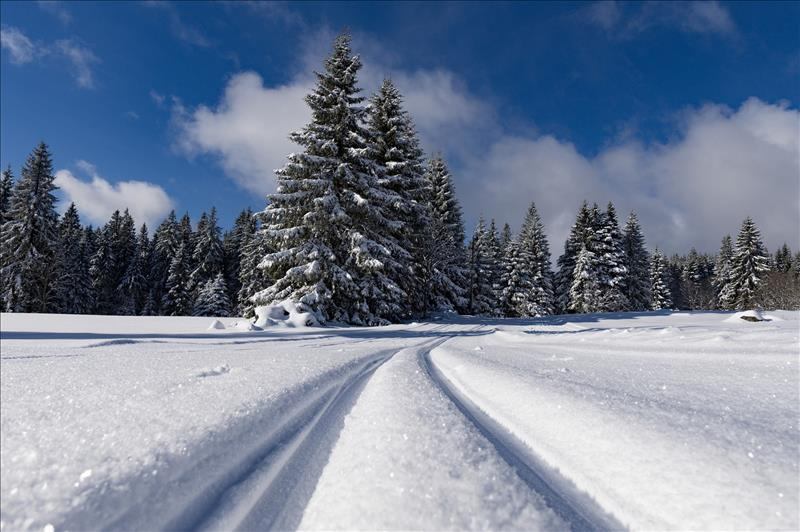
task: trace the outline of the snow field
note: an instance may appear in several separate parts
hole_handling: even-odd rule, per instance
[[[0,320],[0,526],[1,530],[174,529],[222,530],[311,529],[545,529],[618,528],[615,524],[636,529],[800,529],[800,373],[800,313],[770,312],[768,321],[753,323],[720,312],[678,313],[659,312],[568,316],[525,320],[492,320],[452,316],[437,322],[370,328],[272,328],[248,331],[235,327],[236,319],[220,319],[227,329],[208,329],[209,318],[156,318],[3,314]]]
[[[785,312],[780,326],[742,322],[720,326],[726,315],[669,316],[670,328],[652,327],[654,319],[602,320],[595,329],[583,324],[514,328],[470,341],[458,338],[431,352],[432,362],[472,404],[528,445],[534,454],[584,491],[625,525],[634,529],[797,529],[800,521],[798,466],[798,315]]]
[[[58,529],[118,528],[159,529],[173,518],[177,524],[198,518],[192,506],[200,496],[213,501],[216,483],[224,484],[227,476],[233,476],[242,458],[264,449],[259,447],[275,428],[283,424],[305,404],[309,409],[324,401],[324,394],[355,375],[394,341],[384,341],[376,348],[372,339],[355,340],[317,331],[273,337],[266,333],[206,333],[208,318],[165,320],[202,332],[174,334],[142,332],[125,337],[102,341],[115,320],[121,330],[149,331],[149,318],[54,317],[55,329],[73,329],[66,341],[23,329],[40,329],[40,318],[3,315],[1,398],[2,409],[0,458],[2,474],[2,526],[4,530],[36,529],[52,523]]]

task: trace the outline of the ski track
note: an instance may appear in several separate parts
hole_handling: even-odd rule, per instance
[[[106,529],[139,530],[151,527],[168,530],[287,530],[297,528],[337,439],[345,418],[373,373],[397,353],[409,349],[417,352],[427,377],[496,450],[499,457],[509,465],[532,491],[540,495],[549,507],[575,531],[621,529],[620,525],[585,498],[576,497],[574,490],[564,489],[568,481],[556,478],[558,473],[539,471],[540,465],[522,450],[524,446],[503,432],[502,427],[475,408],[467,398],[458,395],[430,361],[430,351],[461,334],[490,333],[496,329],[480,325],[447,333],[448,325],[442,323],[424,331],[417,343],[402,348],[378,351],[344,377],[321,385],[315,393],[301,396],[285,415],[266,430],[258,430],[246,447],[227,462],[210,464],[201,456],[189,470],[172,479],[165,487],[171,494],[158,503],[159,496],[148,497],[153,504],[143,518],[141,501],[133,506],[125,507],[101,526]],[[315,348],[342,346],[380,341],[380,337],[357,339],[335,333],[300,339],[299,345]],[[82,521],[80,514],[66,519],[59,528],[74,529],[94,528],[99,524]],[[141,343],[135,340],[121,339],[95,344],[90,347],[108,347],[120,344]],[[197,478],[196,470],[214,473]],[[272,339],[259,339],[249,343],[256,343]]]
[[[527,447],[501,425],[485,413],[448,381],[432,361],[429,350],[421,355],[423,365],[429,377],[454,404],[459,410],[495,448],[500,456],[515,470],[520,478],[534,491],[540,494],[552,510],[567,523],[572,531],[621,530],[625,527],[605,511],[591,498],[577,489],[569,480],[562,477],[535,457]]]

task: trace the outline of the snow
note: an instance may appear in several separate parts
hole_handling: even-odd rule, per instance
[[[285,301],[279,304],[260,306],[255,309],[256,317],[255,326],[261,328],[273,326],[295,327],[318,327],[319,323],[317,319],[312,313],[301,311],[297,304],[291,301]]]
[[[651,313],[596,314],[516,320],[481,320],[450,315],[435,322],[370,328],[258,327],[243,319],[219,318],[224,329],[208,328],[208,318],[132,317],[2,314],[0,373],[0,524],[2,530],[167,529],[573,529],[581,516],[597,526],[612,523],[635,529],[800,529],[799,353],[800,313],[771,311],[764,322],[750,324],[731,312]],[[259,320],[289,321],[299,311],[283,306],[260,311]]]
[[[220,321],[216,319],[211,322],[212,323],[208,326],[208,330],[221,330],[226,328],[224,324]]]
[[[361,530],[365,529],[442,530],[529,529],[565,530],[569,529],[514,473],[493,448],[430,380],[421,366],[417,350],[410,349],[399,352],[374,373],[345,422],[342,432],[304,513],[300,530]],[[352,472],[358,472],[358,482],[354,482]],[[346,506],[340,501],[352,501]]]
[[[740,323],[745,322],[754,323],[752,322],[773,321],[782,321],[781,317],[772,313],[766,313],[758,309],[737,312],[724,320],[727,322]],[[752,320],[748,320],[745,318],[752,318]]]
[[[692,313],[659,318],[603,319],[579,329],[546,326],[511,327],[477,339],[484,351],[476,358],[473,339],[457,338],[432,352],[432,361],[473,404],[510,431],[549,466],[574,483],[626,526],[636,529],[797,529],[798,523],[798,314],[779,313],[786,323],[756,331],[732,325],[717,313]],[[675,324],[663,329],[658,322]]]

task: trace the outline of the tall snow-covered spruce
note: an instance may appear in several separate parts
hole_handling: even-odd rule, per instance
[[[624,253],[624,262],[626,269],[626,274],[624,286],[624,293],[628,301],[628,310],[643,311],[650,309],[650,291],[649,256],[645,246],[645,240],[637,217],[635,212],[631,212],[627,220],[623,233],[622,245]]]
[[[668,276],[666,259],[660,251],[656,248],[652,256],[650,264],[650,284],[651,304],[650,309],[655,310],[668,309],[672,307],[672,300],[668,282]]]
[[[384,216],[390,223],[385,229],[391,244],[392,267],[387,269],[387,274],[406,294],[407,300],[401,313],[406,316],[411,314],[420,315],[427,311],[421,278],[423,243],[420,238],[425,228],[430,222],[430,214],[426,202],[426,183],[420,146],[411,118],[403,108],[401,95],[390,79],[386,79],[371,100],[368,109],[368,128],[367,155],[373,163],[378,180],[377,185],[384,189],[379,198],[384,206],[383,210]]]
[[[510,243],[505,254],[505,275],[503,293],[504,306],[514,315],[523,317],[548,315],[552,313],[554,309],[552,278],[549,247],[542,222],[534,203],[531,203],[522,226],[518,240]]]
[[[609,202],[606,212],[600,216],[599,243],[597,254],[597,267],[600,296],[599,300],[593,311],[616,312],[627,310],[629,303],[625,293],[626,289],[625,284],[628,273],[625,264],[625,252],[623,248],[623,237],[620,231],[615,209],[613,203]]]
[[[575,269],[578,256],[582,248],[586,248],[587,253],[592,252],[595,246],[595,228],[592,213],[586,201],[581,204],[576,220],[564,245],[564,251],[557,261],[558,271],[555,281],[555,296],[557,312],[573,312],[571,299],[572,287],[575,277]],[[593,272],[585,271],[584,275],[594,275]],[[586,264],[584,269],[591,265]]]
[[[58,216],[55,210],[55,189],[52,159],[47,145],[42,142],[29,155],[23,168],[19,180],[13,190],[5,220],[0,230],[0,240],[2,244],[0,251],[0,285],[2,289],[2,302],[5,310],[19,312],[47,312],[52,310],[56,303],[57,270],[55,258],[58,241]]]
[[[11,195],[13,191],[13,174],[10,166],[8,166],[2,173],[0,177],[0,228],[6,220],[7,213],[9,209],[11,200]]]
[[[423,230],[420,239],[421,244],[422,284],[426,297],[425,310],[467,311],[469,306],[467,291],[469,273],[466,264],[467,255],[464,246],[465,234],[461,208],[456,196],[452,177],[446,163],[440,154],[429,160],[425,174],[426,182],[426,201],[430,222]]]
[[[499,314],[501,305],[500,279],[501,271],[498,259],[499,244],[497,231],[493,219],[489,228],[485,227],[485,220],[481,217],[476,228],[471,241],[469,250],[470,254],[469,261],[470,271],[469,308],[472,314],[489,316]]]
[[[92,287],[88,268],[89,262],[86,253],[86,247],[77,209],[73,202],[65,212],[59,226],[58,269],[57,294],[59,312],[73,314],[81,314],[90,312],[92,303],[91,293]]]
[[[395,280],[402,272],[408,253],[397,240],[395,233],[403,223],[393,218],[390,205],[398,197],[381,180],[381,170],[369,157],[368,140],[371,134],[364,125],[365,113],[357,84],[357,74],[361,66],[360,59],[351,52],[349,35],[343,34],[335,40],[332,54],[325,62],[325,71],[317,74],[317,84],[306,100],[312,111],[312,121],[304,128],[290,136],[304,150],[290,155],[288,163],[278,171],[278,191],[269,197],[263,229],[268,245],[276,251],[264,257],[260,264],[276,282],[254,296],[254,301],[267,303],[291,299],[312,311],[322,320],[374,325],[397,320],[407,315],[407,294]]]
[[[730,278],[720,298],[733,308],[738,309],[745,309],[753,307],[757,302],[762,283],[769,269],[769,256],[761,240],[760,233],[752,219],[748,216],[743,222],[739,233],[737,237],[736,244],[731,261]]]

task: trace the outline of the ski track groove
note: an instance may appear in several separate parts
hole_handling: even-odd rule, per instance
[[[364,365],[332,390],[324,392],[319,399],[288,415],[277,435],[272,434],[243,460],[226,468],[216,481],[206,484],[164,528],[168,530],[285,530],[294,529],[299,525],[302,514],[336,440],[340,426],[371,376],[398,352],[409,349],[427,352],[453,337],[449,336],[442,338],[426,338],[414,345],[377,353]],[[317,467],[307,467],[310,461],[319,460],[321,456],[325,458]]]
[[[542,496],[548,506],[576,532],[608,530],[626,530],[624,526],[599,506],[592,498],[581,492],[567,479],[560,476],[558,472],[540,463],[525,444],[485,413],[467,397],[457,390],[431,360],[431,352],[435,347],[439,347],[441,343],[420,354],[422,364],[428,376],[443,393],[495,448],[499,456],[509,464],[532,490]]]

